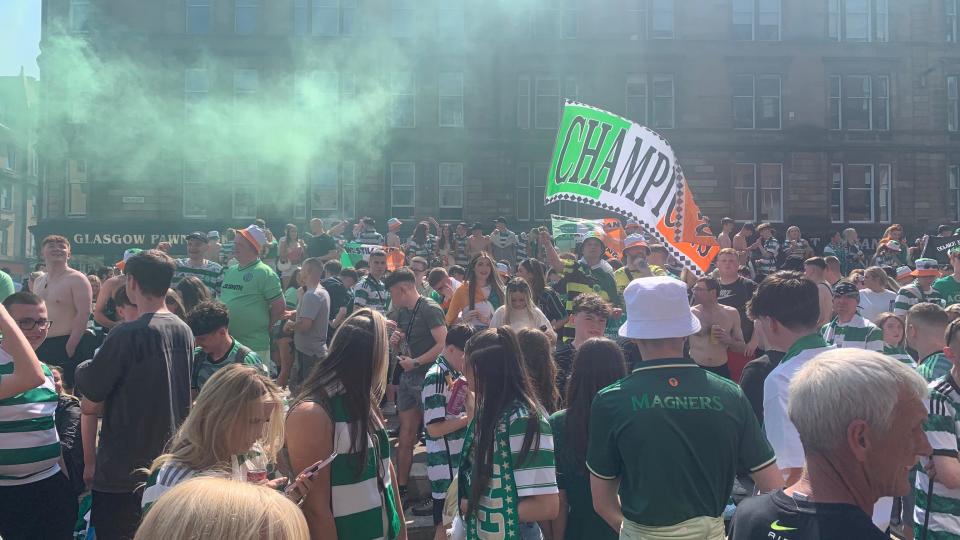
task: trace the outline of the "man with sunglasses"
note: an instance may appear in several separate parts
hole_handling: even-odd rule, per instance
[[[3,300],[4,311],[0,310],[0,331],[4,336],[0,349],[0,408],[5,412],[0,419],[0,448],[16,451],[15,459],[0,459],[0,537],[12,539],[25,538],[70,539],[78,510],[78,504],[70,483],[61,468],[61,449],[55,425],[55,414],[58,398],[52,373],[33,353],[45,340],[51,325],[43,298],[29,292],[18,292]]]

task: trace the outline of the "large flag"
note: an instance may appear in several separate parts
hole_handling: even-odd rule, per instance
[[[552,232],[557,248],[562,251],[573,251],[583,238],[589,234],[595,233],[600,235],[609,253],[621,259],[625,235],[624,230],[619,220],[615,218],[593,219],[585,219],[552,215],[551,218]]]
[[[635,219],[647,232],[663,242],[673,256],[696,274],[703,275],[719,250],[707,220],[699,211],[673,150],[663,137],[647,128],[608,112],[585,105],[568,101],[565,106],[555,148],[548,172],[545,205],[561,200],[587,204]]]
[[[348,242],[343,245],[343,251],[340,258],[341,265],[345,268],[354,268],[355,264],[361,260],[369,261],[369,257],[372,252],[378,250],[382,250],[386,252],[387,256],[387,264],[388,270],[393,271],[403,266],[405,261],[405,255],[401,249],[378,245],[364,244],[353,242]]]
[[[960,246],[960,236],[939,237],[939,236],[929,237],[926,237],[924,249],[922,255],[923,257],[936,259],[940,265],[949,265],[949,251]]]

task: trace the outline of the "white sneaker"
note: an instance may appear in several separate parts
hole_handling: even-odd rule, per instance
[[[383,414],[386,415],[392,416],[397,414],[397,409],[396,404],[391,402],[387,402],[382,409]]]

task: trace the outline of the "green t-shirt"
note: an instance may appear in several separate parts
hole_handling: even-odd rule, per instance
[[[943,298],[946,306],[960,303],[960,284],[954,279],[953,275],[947,275],[935,281],[932,288],[939,293],[939,296]]]
[[[664,359],[643,361],[632,374],[599,392],[593,403],[590,418],[590,432],[586,464],[591,473],[602,479],[620,478],[620,497],[625,518],[644,526],[669,526],[700,516],[720,517],[724,509],[737,473],[753,473],[775,463],[774,453],[762,431],[750,404],[736,383],[700,368],[690,359]]]
[[[16,292],[15,289],[14,283],[10,275],[5,272],[0,271],[0,301],[4,300],[8,297]]]
[[[280,280],[274,271],[259,259],[242,268],[237,264],[230,266],[225,272],[222,286],[221,301],[229,308],[230,317],[229,334],[255,351],[267,351],[270,347],[269,331],[271,302],[282,295]]]
[[[432,300],[421,296],[417,306],[412,309],[399,309],[396,316],[397,329],[404,333],[411,357],[416,358],[428,351],[437,344],[431,331],[435,327],[445,326],[444,311]],[[432,357],[425,362],[421,362],[421,366],[407,372],[425,374],[436,359]]]
[[[938,352],[921,359],[917,368],[917,372],[929,383],[946,375],[951,370],[951,362],[942,352]]]
[[[565,491],[568,511],[567,523],[564,540],[615,540],[620,536],[594,511],[590,486],[589,474],[583,467],[583,462],[578,463],[567,445],[566,427],[567,411],[562,410],[553,414],[548,420],[553,431],[558,488]]]

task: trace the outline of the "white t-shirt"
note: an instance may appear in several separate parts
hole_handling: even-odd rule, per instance
[[[507,316],[506,306],[500,306],[493,315],[490,325],[491,329],[508,324],[516,331],[529,328],[532,329],[539,329],[544,326],[551,328],[550,322],[539,308],[532,306],[533,316],[532,318],[526,310],[520,311],[515,311],[512,315],[509,323],[504,322]]]
[[[873,323],[878,315],[884,312],[892,312],[893,308],[893,303],[896,297],[896,293],[888,290],[877,293],[867,289],[860,290],[860,315],[865,319]]]
[[[482,315],[484,319],[490,320],[494,313],[494,309],[492,304],[488,299],[480,302],[476,302],[472,311],[467,307],[461,310],[460,318],[464,319],[473,312],[476,312]],[[486,286],[481,289],[486,297],[489,297],[491,290],[492,290],[490,286]],[[473,326],[478,327],[483,327],[483,325],[479,323],[472,323]]]

